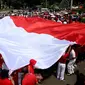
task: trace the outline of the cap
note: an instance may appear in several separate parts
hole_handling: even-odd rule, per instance
[[[31,59],[30,62],[30,64],[34,66],[35,65],[37,61],[33,59]]]

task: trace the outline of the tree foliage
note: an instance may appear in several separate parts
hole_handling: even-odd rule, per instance
[[[22,8],[29,7],[33,7],[37,5],[42,5],[42,7],[46,7],[47,6],[45,5],[50,6],[56,3],[59,3],[63,0],[0,0],[0,8],[8,7],[11,8],[11,7],[14,8]],[[78,4],[78,1],[76,0],[73,1],[75,2],[73,3]],[[83,1],[84,2],[83,0],[79,0],[79,1]]]

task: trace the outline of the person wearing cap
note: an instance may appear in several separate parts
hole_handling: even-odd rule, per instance
[[[37,79],[35,74],[31,73],[27,70],[24,70],[25,75],[24,76],[22,81],[22,85],[36,85],[37,83],[36,79],[37,81]]]
[[[41,81],[43,78],[41,74],[39,73],[35,73],[34,69],[36,68],[37,69],[39,68],[34,65],[38,62],[36,60],[32,59],[31,58],[30,63],[28,66],[28,72],[36,75],[36,79],[37,83],[41,82]]]
[[[35,65],[37,61],[33,59],[31,59],[30,62],[29,66],[28,64],[28,69],[29,73],[35,74],[34,73],[34,71]]]

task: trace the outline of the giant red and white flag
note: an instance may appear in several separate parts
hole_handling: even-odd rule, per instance
[[[0,20],[0,53],[2,54],[6,64],[10,70],[15,70],[29,64],[29,60],[31,59],[35,59],[37,62],[36,66],[42,69],[44,69],[48,68],[54,64],[54,63],[58,61],[61,56],[69,45],[74,43],[83,44],[85,43],[84,41],[85,41],[84,37],[85,33],[84,33],[85,28],[85,24],[75,23],[64,25],[60,23],[52,22],[54,21],[47,20],[37,17],[23,18],[25,17],[10,16],[12,17],[7,16]]]

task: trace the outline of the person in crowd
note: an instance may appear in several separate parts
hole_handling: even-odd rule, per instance
[[[22,85],[36,85],[37,83],[37,79],[35,74],[28,72],[28,70],[26,70],[24,71],[25,75],[23,78],[22,83]]]
[[[69,55],[69,61],[67,65],[67,70],[68,74],[67,75],[75,74],[74,73],[75,66],[76,64],[75,65],[76,59],[76,54],[74,48],[75,48],[73,44],[71,47],[71,51]]]
[[[14,81],[15,85],[18,85],[19,84],[18,79],[18,70],[17,70],[15,71],[11,74],[11,75]]]
[[[28,69],[29,73],[35,74],[34,73],[35,65],[37,61],[33,59],[31,59],[30,62],[29,66],[28,64]]]
[[[39,72],[35,73],[37,80],[36,79],[37,83],[42,83],[43,77],[41,74],[42,73],[37,73]]]
[[[10,78],[8,73],[9,71],[5,69],[4,68],[1,72],[0,81],[0,85],[14,85],[13,80],[10,79],[12,78]]]
[[[67,24],[67,21],[65,20],[64,19],[63,24]]]
[[[62,24],[62,20],[61,22],[60,18],[58,18],[57,21],[58,22]]]
[[[41,74],[39,73],[35,73],[34,69],[36,68],[37,69],[39,68],[34,65],[38,62],[36,60],[32,59],[30,61],[30,65],[29,63],[28,68],[29,73],[35,74],[37,78],[37,82],[39,82],[40,83],[43,78]]]
[[[71,50],[71,46],[69,46],[65,52],[59,60],[58,62],[58,66],[57,75],[57,79],[62,80],[64,80],[64,75],[66,67],[66,60],[68,59],[70,50]]]

